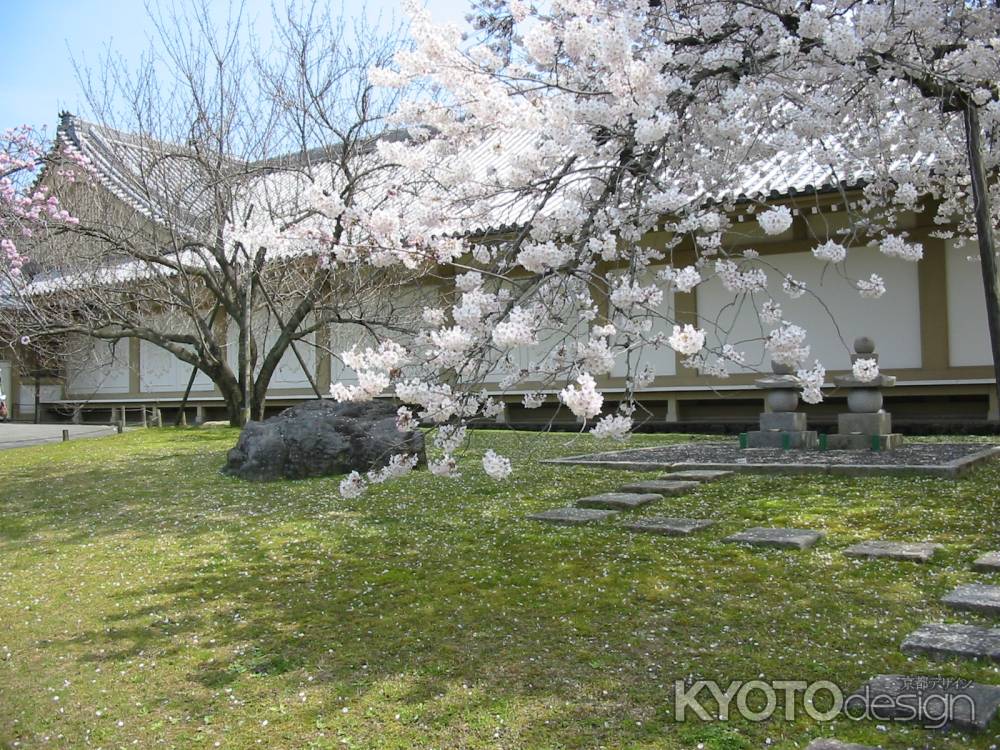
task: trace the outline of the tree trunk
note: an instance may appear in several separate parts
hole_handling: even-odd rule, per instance
[[[965,130],[975,216],[992,356],[994,366],[995,388],[1000,400],[1000,278],[998,274],[997,259],[989,198],[982,156],[982,137],[977,106],[970,100],[966,100],[964,108]]]

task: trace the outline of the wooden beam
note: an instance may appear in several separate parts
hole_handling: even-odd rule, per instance
[[[918,283],[919,293],[921,360],[923,369],[943,370],[950,367],[950,358],[947,282],[947,242],[937,238],[929,238],[924,241],[925,255],[918,265]]]

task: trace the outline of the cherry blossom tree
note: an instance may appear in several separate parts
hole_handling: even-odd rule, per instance
[[[426,311],[426,327],[411,346],[394,351],[389,363],[374,349],[354,361],[405,402],[419,404],[421,419],[456,425],[493,407],[476,389],[489,371],[505,370],[501,386],[561,386],[560,401],[582,421],[597,419],[594,434],[623,437],[634,424],[636,394],[653,374],[634,365],[642,349],[669,347],[684,356],[686,366],[716,378],[747,362],[746,341],[732,341],[717,320],[683,320],[665,299],[717,277],[739,309],[757,311],[765,354],[797,373],[806,402],[821,400],[826,365],[811,358],[809,331],[782,316],[781,301],[766,293],[768,278],[778,271],[755,251],[735,255],[726,244],[740,229],[732,217],[742,211],[764,235],[780,235],[794,225],[792,210],[761,192],[736,193],[732,186],[755,165],[791,152],[833,175],[828,187],[842,198],[847,228],[814,238],[813,256],[863,297],[879,298],[893,279],[851,276],[851,247],[875,244],[885,256],[915,263],[924,250],[898,223],[902,212],[928,212],[940,226],[937,237],[970,239],[979,243],[994,354],[1000,383],[1000,311],[992,227],[997,223],[1000,52],[996,35],[1000,14],[995,4],[931,0],[855,2],[648,0],[555,0],[545,3],[499,0],[476,6],[478,39],[465,39],[456,28],[437,27],[419,7],[412,10],[415,48],[397,54],[394,65],[372,74],[387,87],[428,83],[439,96],[408,99],[395,115],[414,137],[379,146],[385,160],[399,164],[409,188],[427,198],[423,213],[405,218],[409,252],[423,251],[454,274],[454,290],[441,308]],[[609,373],[617,360],[628,365],[627,390],[617,411],[607,411],[595,377]],[[420,362],[422,378],[389,378],[387,369],[407,357]],[[790,299],[816,292],[788,275],[781,286]],[[337,398],[371,398],[372,391],[337,390]],[[514,354],[519,348],[533,352],[527,366]],[[666,239],[659,245],[646,240],[655,229]],[[539,406],[543,399],[529,393],[524,406]],[[493,227],[493,236],[477,235],[476,227]],[[446,437],[444,468],[453,467]],[[860,184],[860,198],[844,189]],[[500,475],[492,456],[487,471]],[[869,362],[864,378],[878,374]]]
[[[70,225],[77,223],[76,219],[60,205],[59,197],[51,193],[47,186],[35,184],[44,163],[48,148],[44,135],[25,125],[0,133],[0,250],[4,273],[11,278],[19,278],[28,259],[19,247],[22,243],[29,242],[36,232],[44,232],[49,226]]]
[[[518,389],[527,408],[539,408],[549,392],[597,436],[623,438],[643,418],[637,396],[656,375],[642,360],[648,350],[676,351],[690,369],[711,378],[766,364],[728,324],[679,311],[673,297],[716,282],[730,295],[732,308],[757,315],[762,353],[797,374],[806,402],[821,401],[827,364],[815,360],[810,332],[783,313],[782,298],[821,297],[802,280],[786,275],[747,244],[748,227],[765,236],[782,236],[796,224],[791,206],[744,179],[761,164],[793,154],[809,165],[848,218],[844,227],[811,236],[816,263],[865,298],[880,298],[894,279],[852,273],[854,248],[869,244],[900,263],[920,261],[924,249],[899,223],[901,213],[924,213],[941,226],[936,236],[974,240],[979,246],[1000,381],[1000,312],[992,228],[998,220],[998,9],[992,4],[931,0],[815,3],[795,0],[553,0],[535,5],[519,0],[488,0],[472,7],[476,39],[434,24],[423,10],[412,8],[412,44],[374,67],[365,80],[398,94],[391,137],[370,127],[331,128],[325,87],[293,72],[313,70],[310,54],[290,56],[288,68],[270,69],[255,101],[284,104],[239,129],[210,107],[187,121],[189,139],[224,132],[271,153],[278,142],[310,145],[318,129],[334,135],[319,162],[303,147],[296,165],[259,156],[254,174],[208,182],[232,187],[208,237],[175,245],[200,259],[182,264],[186,277],[204,276],[199,266],[235,254],[223,276],[239,295],[252,295],[262,259],[311,256],[313,279],[399,279],[399,286],[365,286],[386,303],[407,287],[430,291],[419,318],[338,352],[357,378],[333,384],[333,398],[355,401],[390,395],[400,400],[399,425],[433,424],[440,455],[429,467],[439,475],[455,474],[469,425],[502,409],[494,390]],[[385,471],[344,479],[345,495],[408,470],[402,458]],[[600,379],[623,369],[625,388],[608,409]],[[513,470],[508,459],[488,450],[481,468],[498,480]],[[204,158],[233,152],[210,139]],[[241,358],[252,359],[250,334],[240,339]],[[873,379],[878,367],[866,361],[857,376]],[[233,311],[245,319],[248,306],[237,295]],[[376,91],[368,86],[358,102],[375,102]],[[349,152],[364,156],[357,163],[335,158]],[[377,307],[357,313],[359,322],[376,315]],[[275,139],[273,123],[293,123]]]

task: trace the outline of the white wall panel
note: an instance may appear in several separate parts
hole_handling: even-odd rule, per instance
[[[69,340],[68,344],[70,352],[66,366],[66,392],[81,396],[95,396],[128,393],[130,384],[130,349],[128,340],[122,340],[113,343],[80,337]]]
[[[887,369],[921,367],[918,264],[886,257],[872,247],[850,249],[847,262],[847,272],[853,278],[867,278],[875,272],[885,279],[888,291],[880,300],[861,298],[852,282],[842,277],[836,268],[827,266],[807,252],[764,256],[763,260],[778,270],[767,269],[769,280],[768,294],[781,305],[786,320],[802,326],[808,331],[812,359],[819,359],[830,371],[850,368],[849,348],[855,337],[868,334],[876,340],[881,365]],[[708,344],[717,347],[722,339],[747,354],[748,364],[764,363],[762,338],[772,327],[760,322],[748,300],[741,309],[730,305],[734,299],[716,277],[697,287],[700,326],[708,330]],[[786,273],[803,282],[820,298],[807,294],[794,301],[780,289]]]
[[[638,349],[632,350],[627,358],[624,354],[619,354],[611,374],[615,377],[623,377],[630,374],[636,375],[648,364],[657,376],[670,376],[676,374],[676,359],[674,351],[665,343],[659,347],[647,344]],[[675,320],[674,307],[674,292],[670,290],[664,293],[663,300],[651,317],[653,329],[643,338],[650,339],[660,333],[670,336],[673,326],[664,319]],[[663,283],[656,280],[655,275],[663,267],[652,267],[640,276],[640,282],[644,287],[655,281],[662,289]],[[626,344],[625,337],[619,336],[616,344],[621,347]]]
[[[21,419],[31,418],[34,412],[35,396],[35,386],[32,382],[31,384],[22,384],[19,389],[18,399],[19,415]],[[39,399],[42,404],[49,403],[62,399],[62,386],[53,384],[44,384],[39,387]]]
[[[140,370],[139,375],[141,391],[154,393],[159,392],[183,391],[186,387],[192,371],[192,365],[182,361],[170,352],[150,342],[140,341]],[[199,369],[192,387],[192,392],[212,391],[214,387],[210,379]]]
[[[946,265],[948,308],[949,358],[950,366],[992,365],[984,292],[977,247],[971,244],[948,242]],[[976,260],[967,260],[972,255]]]

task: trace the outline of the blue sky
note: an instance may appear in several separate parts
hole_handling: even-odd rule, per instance
[[[153,30],[142,0],[0,0],[0,22],[4,27],[3,42],[0,46],[0,131],[21,124],[46,126],[50,136],[56,127],[58,112],[63,109],[78,112],[84,111],[72,59],[96,64],[109,47],[130,60],[136,60],[147,47]],[[366,3],[344,0],[344,15],[349,16],[361,15],[367,9],[368,17],[401,15],[400,0],[372,0]],[[436,21],[461,24],[468,5],[465,0],[428,0],[427,5]],[[271,0],[245,0],[251,15],[256,17],[261,30],[266,32],[271,26]],[[223,10],[228,6],[227,0],[212,0]],[[182,6],[186,0],[174,0]]]

